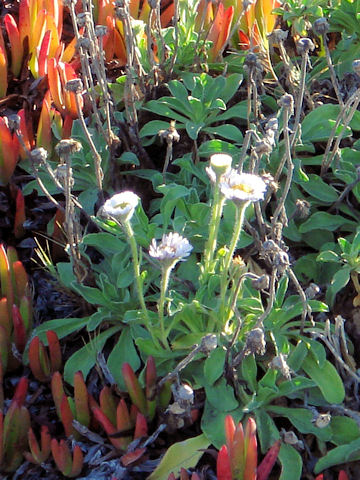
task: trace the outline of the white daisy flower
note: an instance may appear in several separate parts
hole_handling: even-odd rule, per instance
[[[140,198],[134,193],[130,191],[125,191],[114,195],[106,201],[100,211],[101,215],[113,217],[120,222],[124,222],[130,220],[139,202]]]
[[[262,178],[256,175],[244,173],[240,174],[233,170],[223,178],[219,185],[221,193],[228,199],[233,201],[236,203],[251,202],[255,202],[263,199],[267,187]]]
[[[166,263],[175,265],[179,261],[189,256],[193,248],[187,239],[181,236],[177,233],[171,233],[163,235],[160,243],[158,246],[155,239],[153,239],[149,249],[149,253],[152,257],[156,258],[160,261]]]
[[[216,180],[219,180],[221,176],[225,175],[230,172],[232,163],[232,159],[231,155],[225,154],[215,154],[210,157],[210,166],[206,167],[206,171],[212,183],[216,183]]]

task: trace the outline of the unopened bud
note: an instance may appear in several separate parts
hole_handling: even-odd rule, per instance
[[[288,110],[292,111],[294,107],[294,100],[292,95],[290,94],[284,94],[278,101],[279,106],[285,108],[290,109]]]
[[[265,336],[264,332],[262,328],[253,328],[248,334],[246,340],[245,352],[247,355],[252,354],[264,355],[266,350],[266,345]]]
[[[108,30],[107,26],[103,25],[96,25],[95,28],[95,33],[97,37],[103,37],[108,34]]]
[[[302,199],[297,199],[295,203],[296,210],[295,211],[295,215],[296,217],[301,219],[305,219],[309,216],[311,207],[310,203],[306,200]]]
[[[250,53],[246,55],[245,62],[244,62],[247,67],[250,68],[255,68],[257,64],[257,58],[256,54],[252,53]]]
[[[82,12],[77,15],[77,23],[80,28],[85,27],[87,22],[88,22],[91,20],[91,16],[89,12]]]
[[[201,339],[200,348],[201,352],[207,355],[211,353],[212,351],[216,349],[217,345],[217,336],[214,334],[208,334]]]
[[[264,274],[255,279],[253,279],[251,283],[253,288],[254,288],[259,291],[262,290],[266,290],[268,289],[270,284],[270,280],[268,275]]]

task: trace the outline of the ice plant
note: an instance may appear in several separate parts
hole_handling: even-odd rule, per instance
[[[344,470],[339,471],[338,480],[349,480],[348,476]],[[315,478],[315,480],[324,480],[324,476],[322,473]]]
[[[61,369],[62,363],[62,358],[59,340],[57,334],[53,331],[49,330],[46,333],[49,355],[43,343],[38,336],[35,336],[30,343],[29,348],[29,365],[32,372],[36,379],[42,382],[48,381],[53,373]]]
[[[7,185],[15,169],[17,162],[19,158],[19,143],[16,135],[11,133],[6,117],[0,117],[0,186],[4,186]]]
[[[47,460],[50,454],[51,450],[51,439],[48,427],[45,425],[41,425],[40,441],[40,445],[31,427],[28,432],[28,443],[30,448],[30,452],[24,452],[24,455],[27,461],[35,464],[40,465]]]
[[[59,442],[55,439],[51,439],[51,452],[57,467],[65,477],[72,478],[78,477],[82,469],[83,465],[83,455],[81,449],[79,445],[75,445],[72,453],[66,443],[63,439]]]
[[[5,416],[0,410],[0,469],[5,472],[13,472],[19,467],[23,460],[22,452],[26,449],[27,443],[27,433],[30,427],[30,416],[27,408],[23,405],[27,394],[28,382],[26,378],[22,377],[19,382],[15,391],[14,396],[8,409]]]
[[[213,273],[214,267],[213,260],[216,249],[218,232],[224,204],[225,196],[221,194],[219,186],[222,176],[226,176],[231,170],[232,158],[229,154],[215,154],[210,157],[210,165],[205,169],[213,186],[213,197],[209,227],[208,241],[206,243],[204,254],[204,263],[202,279],[205,283],[209,273]]]
[[[164,347],[169,348],[167,340],[167,332],[165,331],[164,320],[164,311],[165,299],[171,272],[177,263],[189,256],[193,248],[187,239],[176,233],[164,234],[159,246],[154,238],[149,249],[150,256],[159,260],[161,267],[162,274],[160,292],[160,298],[158,304],[159,322],[162,342]]]
[[[215,61],[218,56],[222,51],[226,45],[228,41],[230,33],[231,25],[233,19],[234,13],[234,8],[231,6],[225,9],[223,3],[219,3],[217,6],[216,14],[209,32],[207,39],[212,41],[212,46],[208,52],[208,58],[211,62]]]
[[[170,383],[166,382],[161,388],[160,391],[157,391],[157,376],[155,362],[153,357],[149,356],[146,363],[145,374],[145,389],[142,388],[138,379],[129,363],[124,363],[122,366],[122,373],[131,401],[148,420],[153,420],[157,406],[163,409],[167,407],[170,401],[171,395]]]
[[[90,415],[89,396],[83,376],[81,372],[76,372],[74,375],[74,399],[65,395],[61,374],[59,372],[55,372],[52,377],[51,386],[52,394],[58,416],[62,423],[65,431],[66,436],[73,435],[76,439],[80,438],[80,435],[73,426],[73,420],[75,419],[83,425],[88,427],[90,423]]]
[[[280,447],[280,442],[276,442],[268,452],[259,466],[257,466],[257,452],[256,423],[250,416],[244,430],[241,421],[236,425],[230,414],[225,419],[225,427],[226,445],[223,445],[219,452],[217,462],[217,476],[218,480],[267,480],[278,455]]]

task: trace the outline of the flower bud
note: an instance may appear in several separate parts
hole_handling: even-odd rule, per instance
[[[298,53],[302,55],[313,51],[316,48],[310,38],[301,38],[297,43],[296,45]]]
[[[323,17],[316,19],[313,25],[313,29],[315,33],[319,36],[325,35],[329,30],[329,24],[326,18]]]

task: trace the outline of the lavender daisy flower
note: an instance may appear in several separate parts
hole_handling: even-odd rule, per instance
[[[149,253],[153,258],[157,258],[161,262],[174,266],[177,262],[189,256],[193,248],[187,239],[181,236],[177,233],[172,233],[163,235],[160,243],[158,246],[155,239],[153,239],[149,249]]]
[[[259,176],[251,174],[243,173],[239,174],[233,169],[227,176],[223,178],[219,185],[221,193],[228,199],[233,201],[236,203],[255,202],[263,199],[267,187],[264,181]]]

